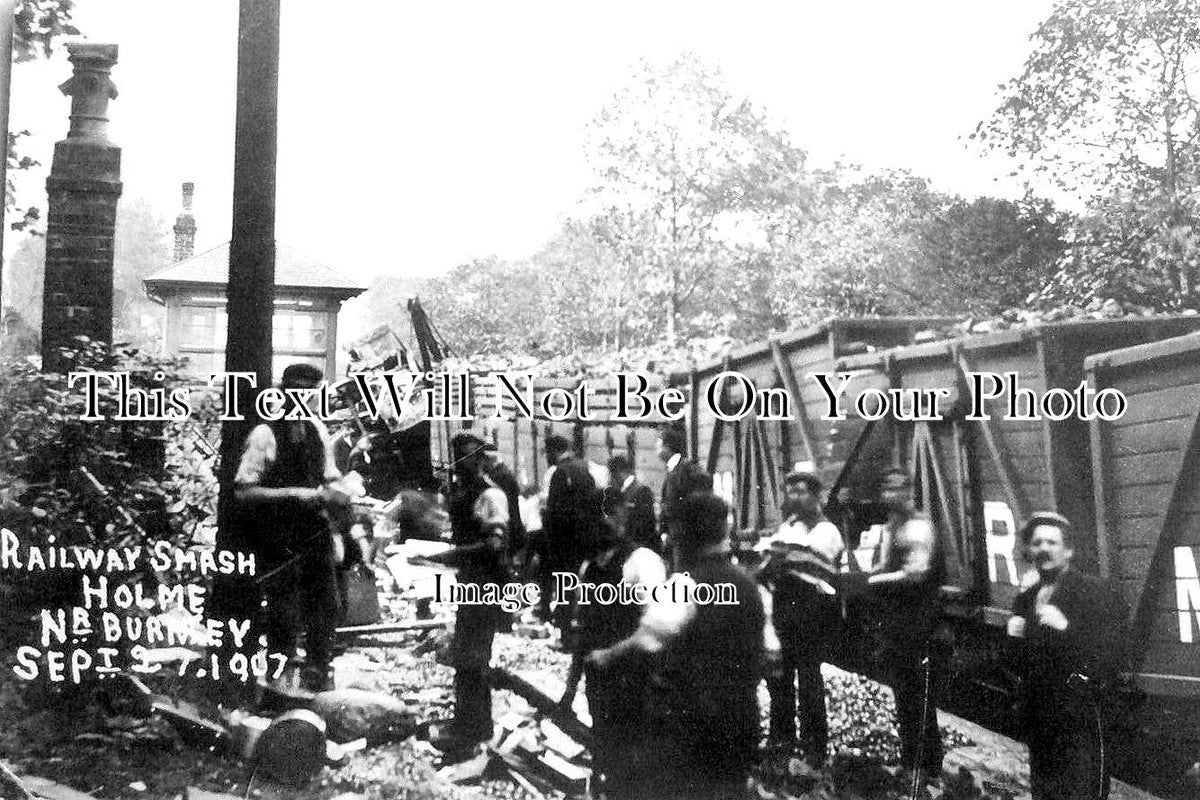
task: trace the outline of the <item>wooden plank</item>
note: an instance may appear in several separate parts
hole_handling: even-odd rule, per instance
[[[726,421],[713,414],[713,426],[706,465],[706,471],[713,475],[717,471]],[[723,410],[728,397],[728,381],[722,383],[720,392],[718,396],[716,405]],[[727,357],[723,371],[727,371],[730,363]],[[736,445],[735,443],[735,464],[738,463]],[[736,443],[736,428],[734,429],[734,437]]]
[[[1200,410],[1194,417],[1181,466],[1167,506],[1160,533],[1155,544],[1150,566],[1145,581],[1135,596],[1133,623],[1135,642],[1134,653],[1142,652],[1143,648],[1136,645],[1145,643],[1140,640],[1149,614],[1153,596],[1157,593],[1168,570],[1168,558],[1178,530],[1185,492],[1193,481],[1200,466]]]
[[[782,382],[784,387],[792,399],[802,440],[809,458],[818,470],[822,465],[822,458],[815,444],[815,435],[804,403],[800,401],[801,393],[794,371],[777,338],[771,336],[769,344],[776,373]]]
[[[699,422],[700,414],[699,379],[697,371],[693,365],[689,373],[688,388],[688,438],[689,454],[692,459],[699,459]]]
[[[961,576],[964,559],[963,549],[959,540],[954,534],[954,530],[945,530],[946,526],[950,526],[955,519],[950,502],[950,493],[945,480],[945,473],[941,466],[941,456],[936,439],[928,434],[929,423],[918,423],[926,426],[927,432],[926,446],[928,450],[929,460],[943,518],[943,540],[949,542],[953,547],[957,562],[954,566],[955,572]],[[969,589],[969,586],[961,588]]]
[[[1018,530],[1029,517],[1030,511],[1024,490],[1013,472],[1008,460],[1006,452],[1002,450],[992,421],[986,419],[974,421],[982,434],[989,456],[1003,487],[1008,502],[1013,512]],[[965,356],[960,351],[957,355],[957,362],[964,379],[972,369]]]
[[[1056,468],[1055,457],[1056,453],[1054,437],[1051,428],[1052,424],[1059,425],[1063,423],[1053,423],[1047,418],[1043,418],[1041,426],[1042,438],[1042,454],[1045,459],[1045,469],[1048,479],[1050,506],[1055,511],[1064,511],[1060,502],[1058,481],[1056,477]],[[1036,362],[1046,367],[1051,363],[1048,358],[1046,338],[1038,337],[1035,343]],[[1061,349],[1055,348],[1052,354],[1059,355]],[[1078,526],[1082,522],[1077,518],[1072,521]]]
[[[1122,483],[1134,478],[1140,483],[1168,483],[1173,480],[1178,466],[1182,459],[1182,443],[1177,443],[1177,447],[1148,453],[1126,454],[1107,458],[1107,479],[1111,479],[1114,483]],[[1092,427],[1103,430],[1102,426],[1097,425]]]
[[[1195,403],[1195,385],[1188,386],[1170,387],[1156,389],[1127,397],[1129,401],[1128,407],[1120,420],[1120,427],[1154,419],[1178,418],[1183,410],[1191,408]]]
[[[778,508],[781,504],[779,481],[779,476],[777,472],[775,462],[769,448],[766,434],[763,428],[764,423],[756,418],[751,423],[762,464],[771,501],[774,508]]]
[[[1153,364],[1148,361],[1134,364],[1122,369],[1101,368],[1098,375],[1102,377],[1105,385],[1118,387],[1129,397],[1153,390],[1181,386],[1193,386],[1200,382],[1200,362],[1194,360],[1197,354],[1193,353],[1188,360],[1173,359],[1166,363]]]

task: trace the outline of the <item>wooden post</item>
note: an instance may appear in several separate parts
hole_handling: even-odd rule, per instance
[[[15,10],[15,0],[0,0],[0,138],[7,147],[9,124],[9,111],[11,88],[12,46]],[[7,157],[0,159],[0,186],[7,187]],[[5,204],[0,203],[0,255],[3,251]],[[0,308],[4,307],[0,302]]]
[[[232,234],[227,292],[228,324],[225,370],[254,373],[259,389],[271,385],[272,327],[274,304],[275,211],[280,0],[240,0]],[[240,546],[232,521],[232,482],[251,420],[225,422],[222,429],[217,545],[221,549],[236,549]],[[208,613],[246,613],[239,605],[253,601],[238,586],[217,581]],[[243,391],[243,408],[248,409],[254,394]]]

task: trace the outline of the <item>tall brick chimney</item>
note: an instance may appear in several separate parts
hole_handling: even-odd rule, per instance
[[[57,350],[75,346],[74,337],[82,335],[103,342],[112,342],[113,316],[113,248],[117,202],[123,189],[120,180],[120,148],[107,141],[108,101],[117,97],[117,90],[110,78],[110,69],[117,62],[118,47],[114,44],[75,43],[66,45],[75,74],[58,88],[72,99],[68,137],[56,144],[50,174],[47,180],[48,206],[45,277],[42,329],[42,354],[44,371],[61,371],[69,366]]]
[[[182,209],[173,228],[175,236],[173,262],[179,262],[191,258],[194,252],[196,225],[192,212],[194,186],[193,182],[183,182],[182,187]]]

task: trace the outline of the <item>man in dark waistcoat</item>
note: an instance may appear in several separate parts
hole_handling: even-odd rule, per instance
[[[635,633],[642,617],[644,605],[636,603],[575,603],[572,631],[574,658],[561,704],[568,707],[576,693],[580,676],[586,673],[586,694],[589,713],[592,719],[593,792],[612,800],[637,796],[638,763],[649,753],[653,758],[653,744],[647,740],[644,697],[648,673],[646,659],[631,659],[618,669],[600,670],[583,662],[587,654],[613,645]],[[663,584],[666,578],[666,565],[654,551],[624,537],[616,526],[607,521],[595,527],[587,545],[587,557],[580,571],[581,584],[652,587]]]
[[[1053,512],[1038,512],[1024,525],[1020,536],[1030,562],[1038,569],[1037,581],[1023,590],[1015,602],[1007,630],[1017,646],[1022,681],[1023,703],[1030,756],[1031,789],[1034,800],[1103,800],[1109,793],[1109,760],[1105,753],[1112,704],[1108,700],[1123,662],[1127,609],[1120,595],[1100,579],[1079,572],[1072,567],[1071,526],[1067,519]]]
[[[549,486],[543,522],[546,534],[542,575],[542,613],[547,616],[551,599],[559,601],[561,610],[555,610],[556,622],[563,628],[569,622],[565,598],[551,598],[554,572],[577,573],[583,559],[583,543],[590,534],[591,527],[599,524],[599,504],[595,502],[598,489],[585,460],[574,453],[569,441],[565,437],[553,435],[547,438],[545,446],[548,464],[553,468],[553,474],[549,476]]]
[[[485,441],[469,433],[461,433],[452,438],[451,449],[454,465],[449,501],[449,512],[453,546],[449,551],[425,559],[457,568],[457,579],[460,584],[504,584],[510,581],[507,538],[508,516],[508,497],[486,474]],[[455,716],[449,732],[437,741],[448,763],[470,756],[475,745],[490,739],[493,731],[489,669],[495,632],[510,618],[498,605],[478,605],[460,604],[457,609],[455,627],[450,656],[455,670]]]
[[[895,698],[898,733],[901,741],[901,762],[904,769],[915,773],[918,781],[923,777],[935,777],[941,772],[944,753],[936,713],[939,661],[931,645],[939,614],[938,593],[943,574],[934,528],[928,518],[914,509],[911,482],[905,470],[894,468],[885,472],[881,486],[881,502],[887,507],[889,515],[883,531],[879,567],[866,579],[879,610]]]
[[[485,459],[484,472],[505,494],[508,505],[509,525],[507,535],[510,558],[523,550],[526,543],[526,537],[520,514],[520,488],[518,480],[511,467],[501,459],[498,447],[489,441],[484,448]]]
[[[747,783],[760,735],[757,689],[761,674],[765,616],[757,584],[751,576],[729,562],[726,504],[710,493],[697,492],[682,501],[672,524],[672,541],[678,570],[661,600],[651,603],[633,635],[588,657],[598,671],[617,669],[631,659],[653,657],[653,679],[648,689],[648,725],[654,746],[638,775],[639,797],[724,800],[746,797]],[[706,602],[723,594],[732,595],[730,603]]]
[[[800,722],[800,742],[806,759],[813,768],[823,765],[827,758],[828,724],[821,664],[827,657],[841,627],[841,612],[834,587],[844,546],[840,530],[824,517],[821,507],[821,482],[814,473],[794,470],[785,477],[785,499],[781,511],[782,523],[776,534],[759,543],[767,548],[767,557],[758,569],[759,580],[772,591],[771,614],[781,648],[781,673],[769,679],[771,707],[769,744],[774,750],[788,752],[795,746],[798,715]]]
[[[686,433],[674,426],[662,429],[658,445],[658,454],[665,466],[665,474],[661,490],[660,515],[660,529],[663,536],[669,537],[671,524],[677,515],[684,499],[696,492],[711,492],[713,487],[712,476],[705,472],[695,460],[686,458]]]
[[[305,630],[306,665],[301,677],[304,687],[318,691],[331,687],[330,649],[334,628],[342,613],[334,560],[334,543],[325,510],[340,506],[345,509],[348,499],[328,486],[340,477],[334,461],[330,437],[320,419],[288,419],[286,412],[283,419],[258,425],[249,434],[234,482],[240,525],[253,533],[252,541],[265,604],[263,624],[269,654],[279,653],[294,662],[301,627]],[[317,367],[302,363],[287,366],[281,378],[282,389],[310,389],[319,385],[323,375]],[[287,411],[295,409],[290,402]]]
[[[662,548],[661,537],[655,517],[654,492],[637,478],[631,461],[627,456],[617,455],[610,459],[608,465],[610,480],[604,491],[603,512],[618,529],[622,537],[631,543],[659,552]]]

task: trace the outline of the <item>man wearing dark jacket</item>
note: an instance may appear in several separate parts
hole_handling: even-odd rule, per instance
[[[455,472],[448,503],[453,546],[449,551],[424,559],[457,568],[457,581],[462,584],[506,584],[510,579],[507,542],[508,516],[508,498],[487,474],[483,440],[465,431],[456,435],[450,443]],[[455,672],[455,718],[448,734],[440,737],[438,743],[448,762],[468,757],[477,743],[490,739],[493,731],[489,670],[494,635],[509,618],[498,605],[460,604],[457,609],[454,635],[450,653]]]
[[[604,492],[604,513],[613,523],[622,537],[637,546],[648,548],[657,552],[661,552],[661,540],[655,518],[653,490],[639,481],[628,457],[618,455],[611,458],[608,464],[610,481]]]
[[[878,601],[895,698],[897,727],[901,743],[901,760],[903,768],[912,772],[918,784],[922,778],[937,776],[941,772],[944,753],[936,712],[940,667],[934,636],[940,614],[938,594],[944,571],[935,531],[928,517],[914,508],[911,481],[904,469],[892,468],[884,473],[879,498],[889,512],[881,540],[880,565],[867,577],[868,585]]]
[[[619,670],[648,657],[653,661],[647,712],[649,739],[657,745],[640,768],[637,783],[639,796],[659,800],[726,800],[744,797],[760,734],[757,695],[763,657],[765,616],[757,585],[747,573],[730,563],[725,503],[709,492],[697,492],[682,500],[672,521],[672,540],[678,573],[670,579],[674,586],[662,601],[652,601],[632,636],[590,654],[588,664],[597,671]],[[723,604],[703,601],[721,591],[733,593],[732,602]]]
[[[1022,591],[1015,602],[1007,630],[1018,645],[1030,755],[1031,789],[1034,800],[1103,800],[1109,792],[1109,765],[1105,753],[1108,723],[1106,699],[1121,668],[1127,610],[1121,597],[1101,580],[1072,569],[1071,525],[1067,519],[1053,512],[1038,512],[1023,527],[1021,537],[1029,559],[1038,570],[1037,581]]]
[[[684,431],[674,427],[663,428],[658,445],[658,455],[665,465],[666,472],[662,486],[660,510],[660,528],[664,536],[670,536],[670,524],[677,516],[683,500],[695,492],[711,492],[713,484],[711,476],[702,469],[696,461],[685,458],[686,438]]]
[[[577,573],[583,558],[584,543],[589,535],[589,527],[599,523],[597,495],[598,490],[585,461],[573,452],[570,443],[564,436],[552,435],[545,442],[547,461],[554,471],[550,478],[546,508],[543,518],[543,527],[546,533],[545,551],[546,561],[543,568],[542,595],[543,612],[548,610],[554,572]],[[563,616],[556,612],[563,624],[567,622],[564,605]],[[564,598],[555,598],[561,603]]]

